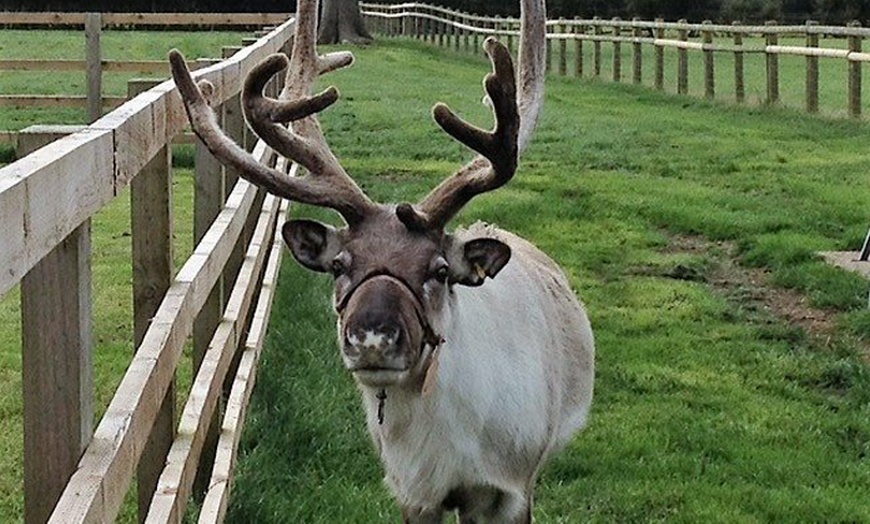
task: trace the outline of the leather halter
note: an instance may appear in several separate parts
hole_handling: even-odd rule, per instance
[[[425,312],[422,299],[417,295],[413,289],[404,279],[393,274],[386,270],[375,270],[369,273],[351,288],[336,308],[337,314],[342,315],[354,293],[365,283],[372,279],[380,276],[384,276],[400,284],[411,297],[414,307],[415,313],[423,331],[420,350],[422,354],[427,344],[434,349],[443,342],[443,338],[434,331]]]

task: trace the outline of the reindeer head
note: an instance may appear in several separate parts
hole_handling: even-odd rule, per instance
[[[534,124],[537,107],[521,128],[514,69],[509,51],[494,39],[487,39],[484,45],[494,67],[483,83],[495,113],[496,129],[487,132],[465,122],[442,103],[433,108],[434,120],[450,135],[479,153],[478,157],[443,182],[417,204],[384,205],[371,201],[347,174],[327,145],[314,115],[339,99],[334,87],[310,97],[309,92],[317,75],[352,63],[349,52],[318,56],[315,49],[317,0],[299,0],[294,48],[286,77],[288,83],[278,100],[264,96],[263,89],[269,79],[289,66],[286,55],[273,55],[253,69],[245,81],[242,96],[246,120],[259,137],[277,152],[301,164],[309,174],[296,178],[259,163],[222,133],[202,93],[211,87],[194,83],[179,52],[170,53],[173,74],[185,104],[194,131],[220,161],[238,170],[242,177],[278,196],[336,210],[347,224],[339,229],[313,220],[289,220],[281,232],[296,260],[308,269],[331,274],[335,280],[334,305],[339,317],[339,338],[344,364],[362,384],[380,387],[422,379],[430,363],[429,355],[440,343],[442,334],[437,331],[439,314],[445,306],[452,285],[477,286],[496,275],[509,261],[511,248],[494,238],[457,238],[445,232],[446,223],[475,195],[501,187],[514,175],[521,146]]]

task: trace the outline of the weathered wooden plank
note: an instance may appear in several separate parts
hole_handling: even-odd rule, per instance
[[[283,23],[292,15],[285,13],[114,13],[105,15],[105,24],[114,26],[143,25],[193,26],[254,26],[275,25]]]
[[[225,515],[231,487],[232,474],[235,467],[238,447],[249,402],[256,378],[257,366],[262,349],[266,328],[271,311],[283,249],[282,237],[277,233],[273,240],[269,259],[260,288],[260,293],[238,369],[235,376],[227,404],[209,489],[200,510],[199,524],[217,524],[223,522]],[[283,201],[279,217],[286,217],[289,202]]]
[[[129,61],[103,60],[102,65],[103,71],[107,73],[124,72],[130,72],[159,75],[168,78],[171,74],[169,65],[166,60],[151,60]]]
[[[101,40],[102,22],[100,13],[88,13],[85,20],[86,52],[86,75],[88,122],[95,122],[102,114],[102,67]]]
[[[151,26],[155,25],[174,26],[225,26],[229,27],[256,26],[280,24],[292,15],[284,13],[105,13],[103,17],[104,26]],[[27,25],[46,25],[50,26],[61,25],[84,25],[86,13],[77,12],[61,13],[39,12],[18,12],[2,11],[0,15],[0,25],[6,26]]]
[[[164,145],[131,182],[131,216],[134,326],[134,347],[139,347],[150,323],[171,284],[173,273],[173,224],[171,170],[171,151],[164,141]],[[169,387],[137,470],[137,482],[140,522],[146,515],[160,472],[174,435],[176,394],[174,381]],[[128,84],[128,96],[133,97],[153,87],[157,81],[149,80],[131,80]]]
[[[167,522],[179,522],[184,513],[191,490],[208,429],[220,400],[223,383],[244,332],[244,324],[257,290],[257,286],[275,231],[279,205],[278,199],[269,197],[260,212],[257,230],[253,236],[222,319],[210,343],[192,386],[179,423],[178,436],[172,446],[146,521],[156,524]]]
[[[87,62],[83,60],[50,60],[28,59],[18,59],[14,60],[0,60],[0,70],[15,71],[86,71]],[[104,72],[131,72],[163,75],[167,77],[171,74],[167,60],[136,60],[130,61],[102,60],[102,68]],[[190,69],[195,70],[197,66],[196,61],[188,64]]]
[[[855,60],[850,60],[847,64],[847,84],[848,114],[853,118],[860,118],[862,110],[862,62]],[[849,36],[847,40],[850,54],[860,54],[862,49],[862,40],[860,36]],[[851,27],[860,27],[860,22],[854,21],[848,25]]]
[[[0,70],[15,71],[78,71],[85,70],[86,64],[85,60],[41,60],[29,59],[7,60],[0,60]]]
[[[0,14],[0,24],[8,26],[23,25],[76,25],[83,26],[85,22],[86,13],[30,12],[2,11]]]
[[[114,521],[163,400],[174,376],[184,343],[191,331],[194,314],[200,309],[218,278],[243,225],[245,217],[256,195],[256,189],[241,181],[210,229],[173,281],[111,402],[74,474],[63,493],[49,521],[58,524],[93,522],[109,523]]]
[[[0,266],[0,296],[19,281],[26,272],[113,196],[111,185],[113,166],[112,135],[110,131],[89,129],[58,140],[49,148],[44,148],[0,169],[0,215],[3,219],[3,226],[0,230]]]
[[[114,150],[121,152],[116,159],[114,187],[116,195],[128,185],[133,178],[171,139],[167,132],[166,93],[158,89],[149,89],[124,104],[114,111],[97,121],[94,126],[114,130]]]
[[[223,205],[226,188],[225,171],[223,165],[209,152],[204,143],[197,139],[196,143],[194,183],[194,238],[197,243]],[[224,304],[223,299],[224,280],[223,275],[218,280],[196,318],[194,324],[192,361],[194,373],[199,371],[211,340],[220,322],[221,313]],[[202,460],[210,465],[211,457],[217,438],[219,427],[215,424],[206,430],[208,434],[208,442]],[[203,493],[207,488],[208,477],[200,470],[197,474],[197,493]]]
[[[24,422],[24,462],[25,520],[29,523],[42,523],[47,520],[67,481],[75,470],[79,457],[90,439],[93,429],[92,311],[91,288],[91,240],[90,221],[86,220],[36,264],[23,278],[21,288],[22,339],[22,371]],[[43,133],[29,132],[20,137],[18,155],[23,156],[75,130],[71,125],[62,129],[54,128]]]
[[[83,95],[0,95],[0,107],[67,107],[86,108],[88,103],[87,96]],[[103,98],[103,106],[113,108],[122,104],[126,99],[125,97],[107,96]]]

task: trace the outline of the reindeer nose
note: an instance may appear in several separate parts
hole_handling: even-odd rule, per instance
[[[347,356],[354,359],[359,367],[378,367],[382,366],[386,357],[397,350],[401,336],[401,328],[397,325],[382,322],[366,326],[358,326],[345,332],[344,351]]]
[[[407,370],[412,363],[415,356],[414,348],[419,346],[417,342],[419,335],[414,324],[409,321],[409,316],[415,315],[414,305],[401,284],[391,277],[379,274],[363,282],[349,299],[340,319],[343,360],[348,369],[355,372],[362,370]]]

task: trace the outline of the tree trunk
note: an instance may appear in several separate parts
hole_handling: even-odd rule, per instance
[[[369,44],[373,39],[365,27],[357,0],[323,0],[319,27],[318,44],[331,44],[342,43]]]

